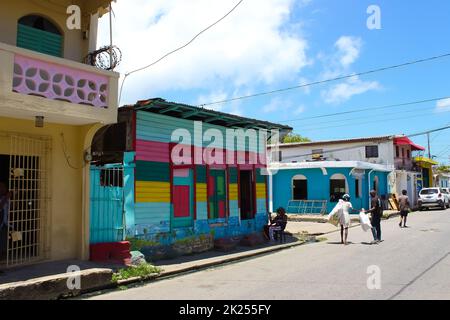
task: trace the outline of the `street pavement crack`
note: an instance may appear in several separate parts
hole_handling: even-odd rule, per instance
[[[388,299],[388,300],[392,300],[394,299],[402,293],[409,287],[431,270],[436,266],[443,261],[449,256],[450,256],[450,252],[449,252],[446,254],[421,273],[418,275],[403,287],[396,293],[389,298]]]

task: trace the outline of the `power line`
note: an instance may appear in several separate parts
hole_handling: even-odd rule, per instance
[[[416,101],[400,103],[380,106],[372,107],[367,107],[360,109],[342,112],[326,114],[302,118],[280,121],[278,122],[284,123],[300,121],[323,118],[336,116],[363,112],[367,111],[380,110],[400,107],[412,105],[428,103],[429,102],[436,102],[441,100],[448,99],[446,96],[441,98],[434,98]]]
[[[185,48],[195,41],[198,37],[207,31],[212,28],[226,18],[240,5],[241,5],[244,0],[240,0],[230,11],[221,18],[198,33],[188,42],[185,44],[175,49],[164,55],[160,58],[146,66],[136,69],[130,72],[126,73],[120,89],[119,100],[119,105],[121,100],[123,87],[126,80],[130,75],[140,71],[144,70],[153,66],[166,58],[171,55]]]
[[[342,148],[334,149],[323,151],[323,154],[327,154],[338,151],[344,151],[356,149],[367,146],[369,144],[365,143],[367,144],[362,144],[350,147],[346,147]],[[411,134],[407,134],[404,136],[411,137],[427,134],[428,133],[440,131],[450,129],[450,124],[449,126],[445,126],[440,128],[435,129],[419,133]],[[311,156],[315,154],[316,153],[305,153],[307,154],[294,155],[287,157],[283,157],[283,159],[291,159],[295,158]],[[273,146],[269,146],[268,145],[269,149],[274,149],[274,147]],[[380,142],[384,139],[380,138]],[[396,135],[391,135],[392,138]],[[327,142],[322,143],[325,145],[326,143]],[[321,145],[318,142],[317,145]],[[348,142],[351,143],[351,141]],[[301,146],[301,144],[298,145]],[[375,141],[370,141],[373,142]],[[304,143],[307,144],[309,143]]]
[[[374,114],[372,115],[367,115],[359,117],[341,119],[328,121],[322,121],[310,124],[308,123],[306,127],[302,125],[301,129],[304,130],[310,128],[315,128],[316,125],[331,123],[340,123],[358,120],[371,118],[370,119],[381,117],[387,118],[387,114]],[[429,114],[431,110],[428,110],[431,108],[423,108],[425,109],[417,110],[406,110],[395,112],[390,112],[389,115],[404,114]],[[450,111],[450,107],[444,109],[440,112],[443,112]],[[434,109],[434,106],[433,108],[430,109]]]
[[[350,124],[345,124],[341,125],[331,126],[315,127],[311,129],[303,129],[301,130],[308,131],[314,131],[327,129],[334,128],[348,127]],[[385,122],[399,120],[411,119],[421,117],[427,117],[425,114],[425,116],[421,114],[419,115],[410,116],[406,117],[402,117],[392,118],[384,120],[382,121]],[[355,124],[351,124],[351,125],[352,126],[358,126],[362,125],[369,124],[381,121],[382,120],[375,120],[373,121],[359,122]],[[444,111],[440,113],[445,113],[450,112],[450,110],[446,111]],[[427,116],[435,116],[435,114],[430,114]],[[424,134],[419,134],[422,135]]]
[[[328,79],[290,87],[264,92],[248,95],[213,102],[199,105],[199,107],[202,107],[226,103],[246,99],[263,96],[274,94],[312,86],[352,78],[370,74],[384,71],[408,66],[416,64],[435,60],[448,57],[450,56],[450,53],[444,54],[427,58],[411,61],[404,63],[375,69],[363,72],[355,73],[342,76],[334,78]]]

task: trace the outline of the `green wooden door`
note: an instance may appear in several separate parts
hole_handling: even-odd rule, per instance
[[[209,207],[210,219],[225,218],[227,209],[226,184],[226,177],[225,170],[211,170],[209,175],[208,196]]]
[[[62,57],[63,37],[60,35],[24,25],[19,23],[17,33],[17,47],[23,48],[46,54],[58,57]]]

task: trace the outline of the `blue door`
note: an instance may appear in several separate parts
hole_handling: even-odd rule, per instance
[[[92,166],[90,172],[90,244],[113,242],[119,242],[125,240],[125,221],[124,198],[124,167],[121,163],[116,165]]]

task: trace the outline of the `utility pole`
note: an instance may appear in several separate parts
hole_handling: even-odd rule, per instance
[[[427,133],[428,147],[428,158],[431,159],[431,155],[430,142],[430,132]]]

